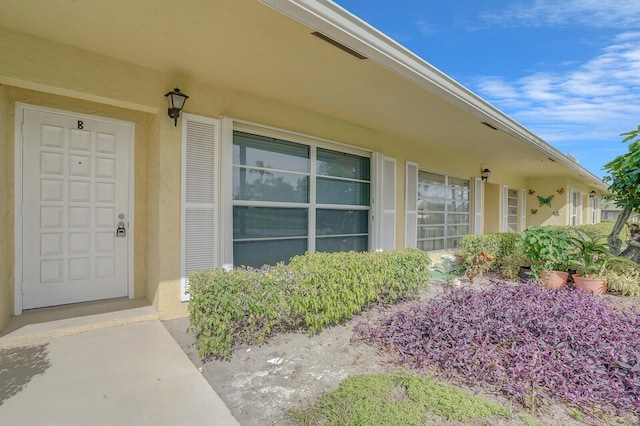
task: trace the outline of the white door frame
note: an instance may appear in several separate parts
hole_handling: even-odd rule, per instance
[[[15,200],[14,213],[14,315],[22,314],[23,302],[22,298],[23,262],[22,252],[23,246],[23,227],[22,210],[23,198],[22,194],[23,182],[23,132],[22,123],[25,110],[32,110],[70,116],[87,119],[127,125],[130,127],[129,162],[128,211],[129,225],[127,231],[128,235],[127,239],[128,295],[130,299],[134,298],[134,231],[135,227],[134,208],[135,193],[134,176],[135,164],[134,158],[135,148],[135,124],[131,122],[45,107],[16,102],[14,131],[15,135],[14,158],[14,196]]]

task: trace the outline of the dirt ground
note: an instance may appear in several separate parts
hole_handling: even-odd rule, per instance
[[[246,346],[237,348],[229,361],[208,361],[203,363],[197,353],[193,336],[187,333],[188,317],[164,322],[165,326],[243,426],[288,425],[286,411],[295,407],[304,407],[327,392],[335,390],[345,378],[354,375],[398,371],[374,348],[363,343],[350,344],[353,327],[356,323],[381,313],[374,309],[357,316],[341,325],[331,327],[312,337],[301,333],[292,333],[276,336],[263,346]],[[558,408],[541,421],[545,424],[580,425],[597,423],[592,422],[584,423],[572,419],[562,409]],[[441,281],[432,281],[431,289],[421,294],[420,298],[431,298],[443,292],[445,283]],[[507,425],[527,424],[522,418],[528,416],[521,410],[512,420],[499,423]],[[489,285],[488,278],[476,278],[473,284],[463,280],[462,284],[477,287]]]

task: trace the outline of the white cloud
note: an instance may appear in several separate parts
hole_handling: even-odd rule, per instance
[[[422,20],[415,23],[416,27],[421,34],[427,36],[436,33],[437,31],[436,27],[435,27],[427,22]]]
[[[482,16],[489,24],[507,26],[517,26],[526,25],[538,27],[564,25],[584,25],[599,28],[635,28],[640,21],[640,2],[633,0],[629,1],[613,0],[534,0],[533,3],[516,3],[504,11],[497,13],[486,13]]]
[[[627,32],[615,38],[609,46],[601,50],[599,54],[583,64],[578,64],[564,72],[539,72],[511,81],[498,77],[486,76],[478,77],[470,84],[479,94],[555,146],[574,155],[581,163],[597,173],[601,164],[626,151],[626,146],[620,143],[619,134],[634,128],[640,123],[640,32]],[[594,151],[600,154],[595,160],[587,159]],[[597,162],[596,167],[588,161]]]

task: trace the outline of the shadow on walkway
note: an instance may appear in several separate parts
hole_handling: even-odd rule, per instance
[[[33,377],[44,373],[51,365],[48,359],[47,343],[41,345],[18,347],[0,348],[0,406],[4,401],[17,394],[31,381]]]

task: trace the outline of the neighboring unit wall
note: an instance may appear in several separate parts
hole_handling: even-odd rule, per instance
[[[502,204],[501,205],[502,194],[501,184],[493,184],[486,182],[484,190],[484,234],[501,232]]]
[[[13,210],[12,194],[13,170],[11,157],[13,152],[10,148],[8,122],[9,101],[6,87],[0,85],[0,253],[3,253],[0,257],[0,330],[5,325],[10,316],[13,297],[13,257],[9,254],[13,252],[13,228],[12,224]]]
[[[567,225],[569,222],[569,194],[570,190],[567,185],[567,178],[553,178],[544,178],[532,179],[528,182],[527,195],[527,225]]]

